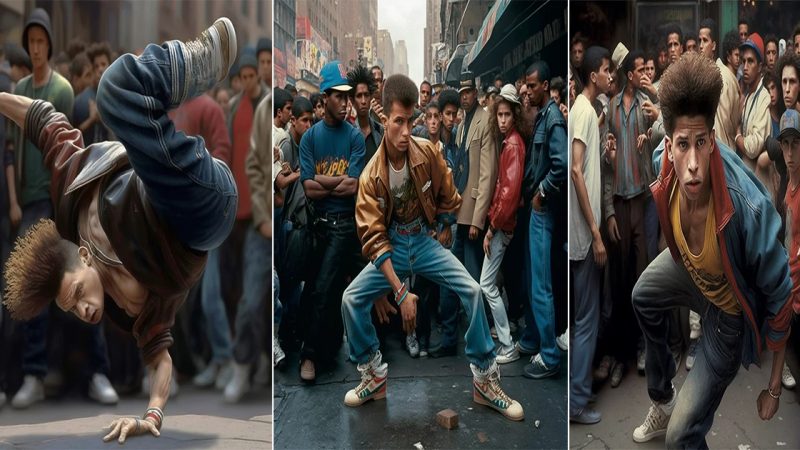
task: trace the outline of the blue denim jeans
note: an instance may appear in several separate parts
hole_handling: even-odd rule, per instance
[[[206,326],[206,332],[211,348],[212,362],[222,363],[231,359],[232,346],[230,329],[221,290],[220,269],[219,259],[220,255],[219,249],[212,249],[208,254],[208,258],[201,282],[201,303]]]
[[[453,254],[447,250],[436,240],[428,235],[426,227],[420,232],[412,234],[401,234],[398,230],[404,227],[391,224],[389,232],[389,238],[393,248],[391,262],[398,277],[402,280],[414,274],[420,275],[454,292],[459,298],[468,318],[469,324],[465,337],[466,343],[466,355],[469,362],[483,369],[488,368],[494,359],[494,345],[490,332],[483,304],[480,286]],[[351,360],[359,364],[367,363],[371,355],[379,349],[379,342],[370,315],[374,302],[380,295],[391,291],[390,285],[381,271],[372,264],[368,264],[346,289],[343,296],[341,309],[346,329]]]
[[[450,250],[474,281],[480,282],[484,254],[482,245],[485,232],[481,232],[475,240],[468,239],[470,225],[458,224],[453,235],[453,242]],[[457,293],[440,284],[440,315],[442,327],[441,347],[451,347],[457,344],[457,329],[459,317],[459,297]]]
[[[23,322],[24,346],[22,354],[22,364],[23,374],[32,375],[42,378],[47,374],[47,338],[49,323],[49,308],[45,308],[39,315],[28,321]],[[90,331],[89,364],[90,373],[102,373],[108,375],[109,371],[109,359],[106,339],[102,322],[96,325],[87,325]],[[17,235],[22,236],[41,219],[50,219],[54,215],[51,201],[47,199],[30,203],[22,207],[22,218]]]
[[[734,380],[742,360],[743,340],[745,330],[743,316],[727,314],[708,301],[696,286],[683,265],[675,262],[667,248],[660,253],[642,274],[633,291],[632,298],[634,309],[645,338],[646,348],[646,369],[649,397],[656,402],[670,401],[672,393],[672,382],[677,370],[669,348],[668,335],[669,316],[676,307],[688,307],[702,316],[703,337],[700,341],[695,363],[678,394],[676,405],[669,422],[666,438],[666,448],[707,448],[705,437],[712,425],[715,413],[728,386]]]
[[[276,332],[280,324],[282,313],[282,306],[281,302],[279,298],[280,294],[280,285],[279,278],[277,272],[273,266],[272,272],[273,284],[273,322],[275,327]]]
[[[554,300],[552,287],[551,248],[554,218],[551,211],[546,208],[541,211],[531,210],[529,226],[529,257],[531,272],[530,310],[526,308],[526,329],[521,340],[521,344],[525,349],[538,350],[545,364],[551,368],[560,364],[560,352],[556,345]]]
[[[256,362],[263,346],[266,325],[263,319],[270,288],[269,278],[272,265],[272,245],[271,240],[264,237],[251,225],[247,230],[244,243],[243,284],[243,292],[241,300],[238,305],[235,328],[235,338],[233,351],[236,362],[242,364],[252,364]]]
[[[229,234],[234,224],[238,195],[231,172],[225,164],[209,155],[202,138],[189,136],[176,131],[174,124],[167,115],[168,110],[212,87],[214,83],[186,75],[187,68],[184,64],[183,44],[178,41],[170,41],[160,46],[149,44],[141,56],[126,54],[116,60],[105,72],[98,87],[97,108],[104,123],[124,146],[133,169],[142,183],[149,202],[160,218],[166,222],[179,240],[190,248],[201,251],[208,251],[219,247]]]
[[[592,363],[596,348],[600,314],[600,280],[602,271],[595,263],[593,253],[590,249],[585,259],[580,261],[570,261],[570,266],[573,284],[574,314],[573,338],[570,344],[570,390],[569,397],[570,415],[577,415],[585,408],[591,398],[592,390]]]

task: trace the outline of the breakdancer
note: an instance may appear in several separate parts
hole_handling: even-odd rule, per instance
[[[3,301],[15,319],[28,320],[55,301],[58,307],[90,323],[99,323],[104,313],[133,335],[151,374],[150,405],[142,417],[128,417],[114,420],[104,440],[118,439],[122,444],[128,436],[149,433],[159,437],[172,374],[172,364],[168,349],[173,341],[170,331],[177,311],[204,270],[207,251],[221,245],[233,226],[238,197],[230,168],[209,154],[202,139],[178,133],[166,112],[212,87],[226,76],[237,52],[235,31],[229,19],[221,18],[191,42],[170,41],[158,46],[151,43],[139,57],[127,53],[106,69],[97,91],[97,107],[104,123],[120,142],[103,142],[84,147],[82,134],[47,102],[0,93],[0,112],[23,129],[26,136],[40,148],[51,177],[51,194],[56,221],[42,220],[18,240],[6,266],[7,291]]]

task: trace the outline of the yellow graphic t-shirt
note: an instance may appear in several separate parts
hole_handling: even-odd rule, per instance
[[[741,307],[734,296],[729,282],[724,274],[719,245],[715,232],[716,224],[713,201],[713,196],[709,202],[705,228],[703,250],[696,256],[690,251],[681,227],[680,198],[676,183],[671,196],[670,213],[674,237],[683,262],[693,281],[706,298],[712,303],[728,314],[737,315],[741,313]]]

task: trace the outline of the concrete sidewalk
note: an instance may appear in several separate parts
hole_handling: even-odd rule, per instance
[[[165,421],[159,438],[144,435],[127,438],[124,449],[272,449],[272,419],[269,389],[260,387],[237,406],[223,403],[220,391],[196,389],[190,386],[181,386],[180,395],[169,400],[165,413]],[[103,406],[77,396],[71,396],[63,399],[48,399],[25,410],[14,410],[7,404],[0,412],[0,449],[97,449],[120,448],[116,441],[104,443],[101,438],[109,432],[106,428],[116,417],[140,415],[147,408],[147,397],[123,397],[117,406]]]

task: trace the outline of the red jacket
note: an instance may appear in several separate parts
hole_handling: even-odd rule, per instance
[[[525,144],[518,132],[515,128],[507,136],[503,142],[500,157],[497,180],[491,205],[488,213],[488,217],[491,228],[501,230],[505,232],[513,232],[516,225],[516,212],[521,202],[521,185],[524,174]]]
[[[223,110],[209,95],[202,95],[184,103],[179,107],[168,114],[175,124],[176,130],[184,132],[187,136],[199,136],[203,138],[209,151],[213,156],[230,166],[231,161],[231,143],[229,138]]]

